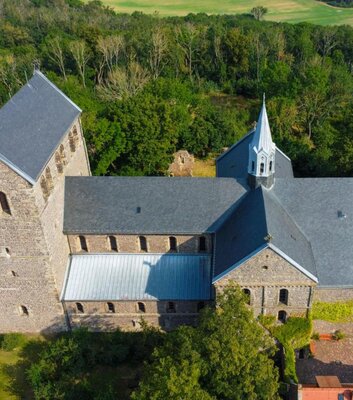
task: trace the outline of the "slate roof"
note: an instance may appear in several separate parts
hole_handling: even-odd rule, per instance
[[[39,71],[35,71],[33,76],[0,110],[0,160],[6,164],[33,185],[37,181],[43,169],[51,157],[56,148],[75,120],[82,111]]]
[[[231,177],[239,179],[246,179],[248,172],[249,146],[252,140],[255,131],[253,130],[231,147],[216,160],[217,177]],[[293,178],[293,171],[290,159],[281,151],[276,146],[275,163],[275,174],[276,178]]]
[[[277,179],[272,191],[279,201],[285,208],[292,218],[305,234],[311,244],[319,280],[319,286],[331,286],[336,287],[353,286],[353,178],[298,178],[291,180]]]
[[[310,243],[291,217],[281,205],[272,192],[260,187],[255,190],[251,191],[245,196],[240,204],[230,217],[216,233],[215,269],[214,274],[215,281],[227,271],[232,269],[251,255],[258,251],[269,246],[284,253],[290,262],[294,261],[301,271],[305,273],[313,279],[316,279],[317,273],[314,259]]]
[[[236,206],[238,201],[247,191],[246,181],[238,181],[234,179],[213,178],[153,177],[66,177],[65,185],[64,233],[101,234],[119,233],[132,234],[187,234],[209,232],[215,232]]]
[[[171,255],[151,254],[91,254],[89,255],[75,255],[71,257],[70,264],[66,276],[65,283],[61,297],[64,301],[100,301],[123,300],[207,300],[211,299],[211,255],[191,255],[175,254]]]

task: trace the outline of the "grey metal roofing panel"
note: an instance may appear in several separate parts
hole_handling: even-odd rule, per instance
[[[297,178],[292,180],[277,179],[275,184],[273,192],[310,241],[316,265],[319,286],[329,286],[333,287],[346,286],[353,286],[353,178]],[[340,212],[347,217],[340,216]]]
[[[36,181],[56,148],[81,111],[74,103],[70,100],[41,73],[37,70],[33,76],[0,110],[0,159],[7,164],[32,184]]]
[[[66,177],[65,184],[64,228],[64,233],[101,234],[117,233],[144,234],[173,234],[213,232],[227,219],[241,197],[246,193],[247,187],[244,181],[226,178],[128,177]],[[136,212],[139,206],[141,213]]]
[[[229,177],[246,179],[248,174],[249,145],[253,137],[254,131],[251,131],[227,151],[220,156],[216,161],[217,173],[217,177]],[[275,164],[275,176],[279,178],[293,178],[293,172],[290,159],[276,147]]]
[[[175,254],[171,255],[153,254],[88,254],[86,255],[75,255],[71,257],[71,261],[66,276],[66,280],[61,298],[66,301],[102,301],[125,300],[209,300],[211,296],[211,255],[191,255]]]
[[[231,217],[223,225],[216,234],[216,244],[215,267],[214,276],[216,277],[261,247],[270,243],[275,246],[312,275],[317,276],[315,265],[310,243],[293,220],[277,200],[272,192],[260,187],[255,190],[248,193]],[[268,235],[271,235],[271,241],[267,240]]]

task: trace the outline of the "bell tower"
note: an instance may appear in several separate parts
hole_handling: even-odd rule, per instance
[[[274,183],[275,161],[275,156],[276,148],[275,143],[273,143],[268,119],[265,102],[265,96],[264,94],[262,107],[252,140],[249,146],[248,179],[248,182],[251,188],[255,188],[261,185],[269,189]]]

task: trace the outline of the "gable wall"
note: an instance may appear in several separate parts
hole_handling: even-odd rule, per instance
[[[48,198],[44,198],[40,180],[33,186],[4,164],[0,162],[0,191],[6,193],[11,210],[11,215],[0,213],[0,327],[1,332],[16,331],[26,331],[31,332],[43,330],[60,330],[65,329],[65,324],[62,306],[59,300],[59,295],[69,252],[67,240],[62,231],[62,222],[64,183],[64,175],[87,174],[89,173],[84,145],[82,139],[74,154],[70,154],[68,136],[63,140],[68,163],[60,175],[55,164],[55,154],[48,163],[53,181],[53,187]],[[29,316],[20,315],[20,305],[26,306],[29,312]],[[5,253],[5,248],[10,250],[10,257]],[[76,121],[78,128],[80,121]]]
[[[317,284],[272,250],[267,248],[255,255],[240,266],[232,271],[214,284],[217,292],[222,291],[229,281],[233,281],[239,284],[243,288],[248,288],[251,292],[251,304],[254,308],[255,316],[261,313],[277,315],[279,310],[285,310],[288,315],[305,315],[312,301],[313,289]],[[279,293],[280,289],[287,289],[289,293],[287,306],[279,302]],[[265,265],[268,269],[264,269]]]

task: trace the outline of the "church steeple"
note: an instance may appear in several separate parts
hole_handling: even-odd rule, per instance
[[[252,140],[249,146],[249,154],[248,171],[249,183],[251,187],[255,188],[263,184],[266,187],[270,187],[274,184],[275,161],[275,157],[276,147],[272,140],[271,132],[268,119],[265,102],[265,94],[263,97],[263,104]]]

